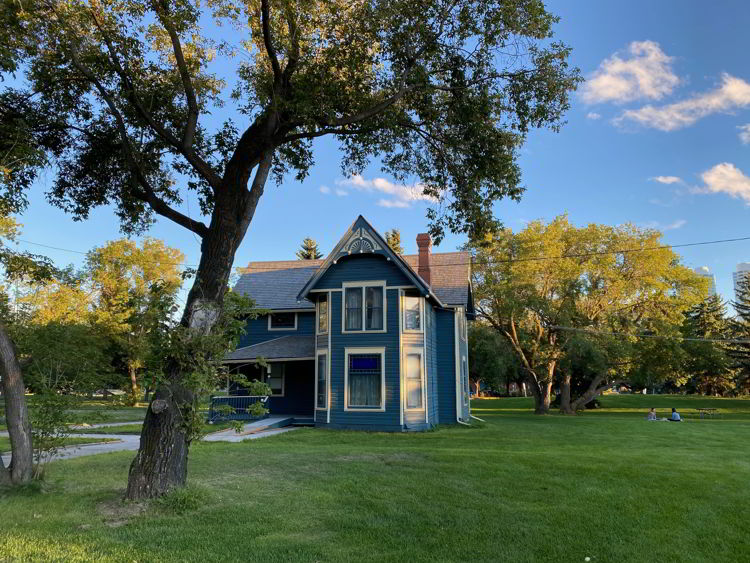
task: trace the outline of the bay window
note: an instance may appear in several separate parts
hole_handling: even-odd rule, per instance
[[[327,358],[327,353],[319,353],[317,356],[317,367],[316,365],[317,378],[316,389],[317,387],[316,398],[316,409],[326,409],[328,403],[327,399],[328,395]]]
[[[317,334],[324,334],[328,333],[328,304],[327,295],[324,294],[319,298],[318,303],[318,311]]]
[[[406,397],[406,409],[423,409],[424,381],[423,356],[422,351],[407,351],[405,358],[405,375]]]
[[[404,318],[403,322],[404,330],[407,331],[422,332],[423,330],[422,322],[423,312],[423,301],[421,297],[406,295],[403,300]]]

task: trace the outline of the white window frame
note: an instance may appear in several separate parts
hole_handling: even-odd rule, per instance
[[[324,335],[329,333],[331,324],[330,320],[331,316],[331,302],[330,294],[327,294],[326,300],[327,306],[327,321],[326,328],[325,332],[320,332],[320,324],[319,320],[320,314],[320,300],[316,301],[316,316],[315,320],[316,324],[316,335]]]
[[[295,331],[298,329],[298,313],[289,311],[273,311],[268,314],[268,332],[277,331],[288,331],[286,332]],[[294,327],[282,327],[272,328],[272,316],[275,314],[294,314]]]
[[[342,334],[375,333],[387,333],[387,289],[385,280],[375,280],[377,281],[345,282],[342,285],[341,300],[341,326]],[[366,287],[382,287],[383,301],[383,329],[366,329]],[[353,288],[361,288],[362,294],[362,329],[346,330],[346,290]]]
[[[410,347],[405,347],[404,352],[404,410],[411,412],[422,412],[426,410],[426,388],[425,365],[424,348]],[[409,355],[418,355],[420,359],[420,369],[422,397],[421,407],[408,407],[408,382],[409,380],[407,370],[408,364],[406,360]]]
[[[262,378],[262,382],[266,383],[270,386],[267,381],[270,374],[270,370],[273,365],[277,365],[281,366],[281,394],[272,394],[268,397],[285,397],[285,386],[286,364],[279,362],[269,362],[267,368],[261,368],[263,373]]]
[[[462,355],[462,359],[461,366],[462,389],[463,405],[468,407],[470,400],[470,391],[469,384],[468,363],[466,355]]]
[[[425,299],[422,297],[403,295],[403,303],[402,310],[404,333],[424,333],[425,325]],[[407,329],[406,326],[406,299],[418,299],[420,307],[420,329]]]
[[[320,350],[316,351],[315,364],[315,411],[325,411],[328,409],[330,388],[329,382],[330,376],[330,371],[328,365],[328,350]],[[326,397],[325,404],[322,408],[318,406],[318,396],[319,374],[319,356],[325,356],[326,374],[325,384],[326,388]]]
[[[386,391],[385,378],[385,347],[354,347],[350,348],[348,347],[344,349],[345,370],[344,377],[344,411],[349,412],[385,412]],[[349,407],[349,389],[348,385],[349,369],[349,355],[359,355],[361,354],[379,354],[381,357],[380,366],[381,364],[381,403],[379,407]]]

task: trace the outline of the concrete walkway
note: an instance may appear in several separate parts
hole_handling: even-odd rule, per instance
[[[69,459],[103,453],[122,451],[134,451],[139,448],[140,435],[112,434],[75,433],[75,437],[98,439],[113,439],[118,441],[96,443],[85,445],[77,445],[61,448],[53,460]],[[261,421],[257,421],[244,425],[242,434],[238,434],[232,429],[226,430],[208,435],[202,440],[214,442],[220,441],[231,442],[236,442],[267,437],[298,429],[294,427],[274,428],[266,430],[261,429],[269,424],[270,417]],[[10,463],[10,452],[1,456],[6,466]],[[121,425],[133,423],[122,423]],[[262,422],[266,424],[257,424]]]

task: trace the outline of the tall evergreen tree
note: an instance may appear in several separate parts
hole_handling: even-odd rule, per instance
[[[398,254],[403,254],[404,250],[401,244],[400,231],[394,228],[390,230],[385,233],[386,242],[391,249]]]
[[[300,250],[295,253],[299,260],[316,260],[322,258],[323,254],[319,250],[318,243],[313,239],[307,236],[302,242]]]
[[[736,370],[736,383],[738,388],[744,392],[750,391],[750,278],[744,277],[738,284],[736,298],[732,303],[737,315],[731,322],[731,333],[734,340],[745,341],[732,344],[729,353],[734,362],[734,366]]]
[[[705,341],[685,340],[682,347],[686,353],[686,370],[690,377],[688,387],[690,391],[712,395],[723,395],[734,389],[733,372],[726,344],[714,340],[729,339],[731,330],[726,314],[726,306],[719,296],[713,295],[688,311],[683,328],[683,332],[687,338],[707,339]]]

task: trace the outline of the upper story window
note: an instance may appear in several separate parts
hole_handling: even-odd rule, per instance
[[[362,285],[344,284],[344,305],[343,332],[362,331],[384,331],[385,323],[385,282],[366,282]]]
[[[423,332],[423,317],[424,301],[421,297],[406,295],[403,301],[404,318],[403,322],[404,330],[408,331]]]
[[[326,334],[328,331],[329,316],[328,311],[328,302],[327,295],[323,294],[319,299],[317,303],[318,310],[317,331],[318,334]]]
[[[297,330],[297,313],[271,313],[268,318],[268,331],[277,330]]]

